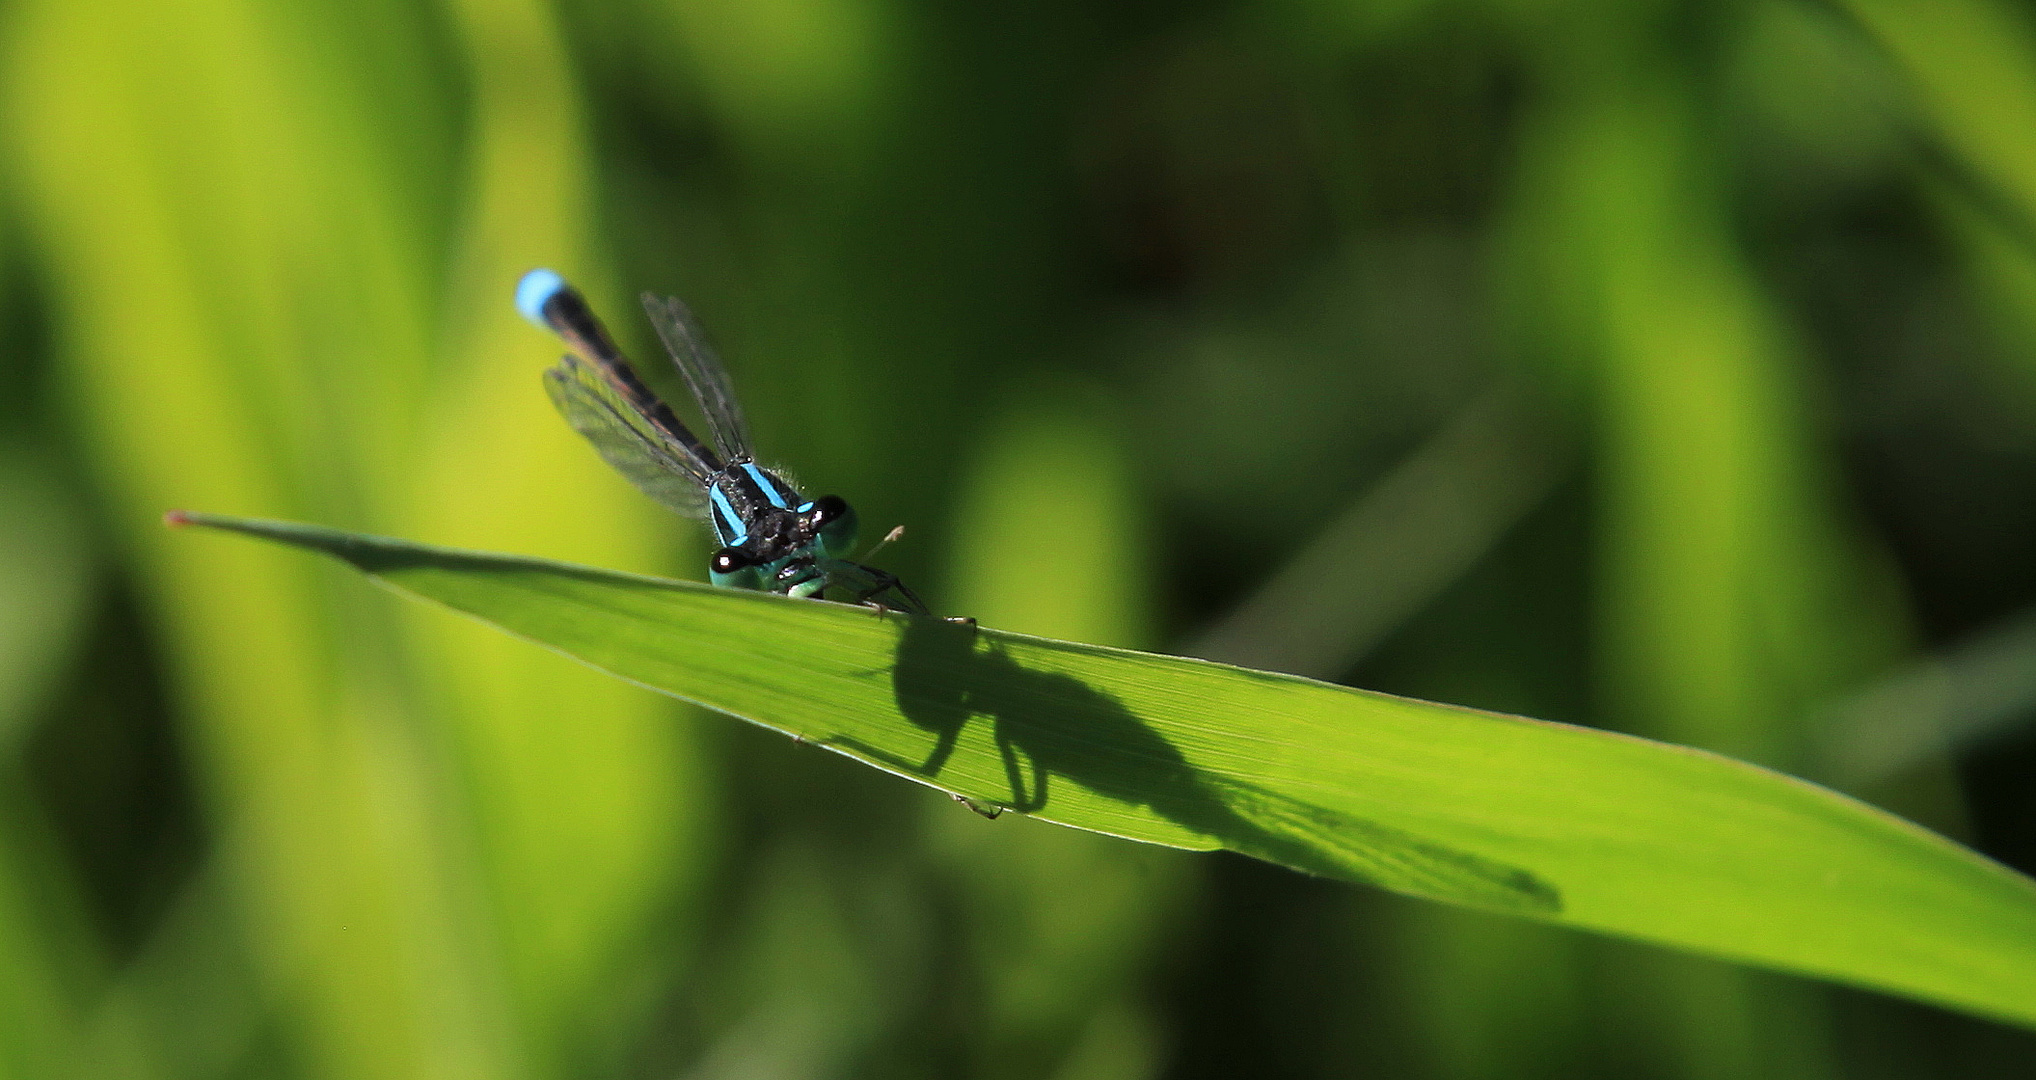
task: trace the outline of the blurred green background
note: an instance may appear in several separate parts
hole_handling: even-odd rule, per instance
[[[557,349],[510,308],[517,274],[547,264],[577,279],[642,355],[637,289],[685,296],[722,344],[764,448],[809,490],[851,497],[871,534],[909,526],[883,558],[943,611],[1038,634],[1181,652],[1700,745],[1819,779],[2036,869],[2036,16],[2006,0],[1317,0],[992,4],[857,0],[450,0],[8,0],[0,6],[0,341],[0,1066],[0,1077],[1411,1078],[2027,1077],[2036,1036],[1891,999],[1324,883],[1234,857],[1184,856],[1015,818],[984,821],[931,792],[626,686],[288,551],[159,528],[169,507],[292,518],[423,540],[700,577],[704,537],[626,488],[550,411],[537,377]]]

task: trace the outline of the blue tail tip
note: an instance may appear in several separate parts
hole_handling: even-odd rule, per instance
[[[544,307],[557,293],[568,287],[564,279],[555,271],[545,268],[529,270],[521,279],[516,287],[515,300],[517,310],[529,321],[541,328],[549,329],[550,325],[544,317]]]

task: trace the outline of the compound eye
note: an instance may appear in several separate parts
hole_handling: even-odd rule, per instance
[[[824,553],[831,558],[847,558],[854,549],[858,527],[857,513],[841,497],[830,495],[815,500],[808,519]]]
[[[710,572],[719,575],[727,575],[736,573],[754,565],[754,560],[749,554],[738,548],[732,547],[725,547],[718,550],[710,557]]]
[[[809,520],[815,530],[825,529],[828,524],[852,512],[851,508],[840,496],[827,495],[814,500],[808,513]]]

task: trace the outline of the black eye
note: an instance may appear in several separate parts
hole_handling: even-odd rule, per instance
[[[719,574],[731,574],[753,565],[754,561],[750,555],[738,548],[724,547],[713,554],[710,560],[710,571]]]
[[[815,500],[807,514],[812,527],[818,529],[850,512],[848,505],[840,496],[826,495]]]

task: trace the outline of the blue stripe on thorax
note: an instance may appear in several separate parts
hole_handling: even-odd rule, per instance
[[[789,510],[791,507],[787,497],[772,480],[768,473],[751,463],[745,463],[739,466],[757,487],[771,505],[779,509]]]
[[[737,514],[719,483],[709,485],[710,498],[714,514],[714,525],[722,545],[730,547],[740,546],[747,538],[746,526],[741,515]]]
[[[724,546],[740,546],[748,539],[748,520],[768,508],[794,512],[791,501],[802,497],[780,478],[751,463],[742,462],[728,468],[715,477],[709,488],[715,528]]]

